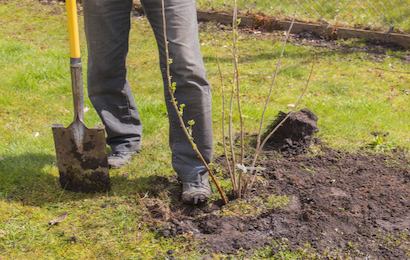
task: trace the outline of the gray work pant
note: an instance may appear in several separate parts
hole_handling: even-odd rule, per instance
[[[129,46],[130,16],[132,8],[132,0],[83,0],[84,17],[88,51],[88,68],[87,81],[89,97],[102,120],[107,132],[107,144],[111,146],[113,151],[135,151],[141,149],[142,123],[127,80],[126,58]],[[185,104],[183,117],[186,125],[188,120],[194,120],[193,133],[194,141],[208,164],[212,160],[213,144],[211,109],[211,96],[210,85],[206,79],[206,73],[199,47],[195,0],[165,0],[167,36],[169,43],[169,57],[174,61],[170,66],[171,81],[176,83],[175,97],[179,104]],[[182,181],[197,181],[207,177],[206,170],[190,144],[181,127],[176,113],[170,101],[166,72],[166,63],[161,0],[141,0],[143,6],[156,38],[159,50],[160,66],[164,83],[165,100],[169,118],[169,140],[172,153],[172,165]],[[147,78],[151,73],[147,72]]]

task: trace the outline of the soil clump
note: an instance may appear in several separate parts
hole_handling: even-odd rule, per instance
[[[303,153],[307,150],[313,141],[319,142],[313,137],[319,130],[317,126],[318,117],[308,109],[302,109],[291,114],[266,142],[265,149],[277,151],[281,153],[281,155],[287,157]],[[277,126],[288,114],[280,111],[276,118],[268,127],[264,135],[262,137],[262,141],[273,130],[277,127]]]

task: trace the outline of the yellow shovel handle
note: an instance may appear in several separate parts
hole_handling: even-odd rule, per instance
[[[77,9],[76,0],[66,0],[67,19],[68,25],[69,40],[70,52],[70,57],[73,58],[80,58],[80,54],[79,35],[78,25],[77,14]]]

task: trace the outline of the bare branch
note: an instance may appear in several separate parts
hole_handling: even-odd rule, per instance
[[[298,3],[295,8],[292,21],[290,26],[286,34],[286,36],[282,46],[281,54],[280,55],[277,63],[276,68],[269,92],[265,104],[264,109],[262,113],[259,130],[257,137],[257,140],[256,149],[253,161],[251,167],[254,167],[255,164],[260,152],[263,145],[261,146],[260,144],[263,125],[266,110],[268,106],[273,89],[274,85],[276,79],[283,55],[285,47],[291,31],[292,30],[295,19],[298,6]],[[252,186],[255,178],[256,174],[252,177],[247,179],[243,189],[244,191],[242,192],[246,193],[248,188]],[[253,171],[251,171],[250,175],[252,175]]]
[[[229,161],[229,158],[227,150],[225,143],[225,137],[226,139],[225,132],[225,89],[222,71],[220,65],[217,46],[216,43],[216,39],[214,35],[214,40],[216,56],[219,74],[221,82],[222,98],[223,102],[222,103],[222,143],[223,145],[225,158],[232,184],[233,189],[236,190],[236,184],[234,180],[232,168]]]
[[[259,155],[263,148],[266,143],[270,138],[277,130],[292,114],[298,106],[300,103],[308,87],[314,67],[316,60],[316,56],[313,61],[310,73],[304,89],[298,101],[294,107],[287,115],[268,135],[263,141],[261,145],[256,149],[254,158],[252,162],[251,167],[254,167],[256,163],[258,155]],[[256,178],[256,173],[255,175],[254,173],[252,177],[248,179],[249,183],[247,182],[245,186],[245,191],[246,193],[248,187],[252,187],[253,184]],[[253,169],[250,174],[251,175],[252,175],[253,171]]]
[[[268,96],[265,103],[264,109],[262,113],[259,130],[257,138],[257,141],[256,148],[258,148],[260,144],[265,114],[270,100],[276,78],[281,64],[281,60],[283,56],[284,51],[292,28],[295,20],[298,4],[295,9],[292,21],[290,26],[286,34],[286,36],[282,46],[281,54],[280,55],[277,63],[275,72],[272,81],[268,95]]]
[[[239,23],[237,15],[237,1],[235,0],[234,2],[233,25],[233,44],[234,66],[234,72],[233,83],[236,87],[236,96],[237,100],[238,112],[240,120],[240,142],[241,148],[240,159],[240,163],[244,165],[244,139],[243,120],[240,97],[239,75],[238,56],[238,51],[237,47],[238,39],[238,23]],[[243,174],[243,170],[240,170],[237,182],[237,197],[240,198],[241,196],[241,190]]]
[[[227,200],[219,184],[205,160],[195,144],[191,135],[188,131],[186,127],[179,109],[176,102],[174,95],[174,91],[172,88],[170,70],[170,62],[168,44],[167,36],[166,31],[166,26],[165,11],[164,0],[161,1],[162,5],[163,28],[164,40],[165,44],[166,62],[167,66],[166,67],[168,85],[168,89],[171,97],[171,101],[178,117],[181,126],[185,134],[192,146],[197,155],[202,162],[218,189],[225,204],[227,204]]]

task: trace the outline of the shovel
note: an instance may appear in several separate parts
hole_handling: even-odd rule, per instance
[[[69,37],[71,77],[74,106],[74,120],[66,129],[60,124],[54,124],[52,127],[56,152],[57,161],[60,177],[60,181],[62,188],[73,191],[82,192],[93,192],[106,191],[110,190],[110,186],[109,167],[108,167],[104,126],[95,126],[90,129],[85,126],[84,121],[83,96],[82,67],[80,53],[76,0],[66,0],[67,17]]]

